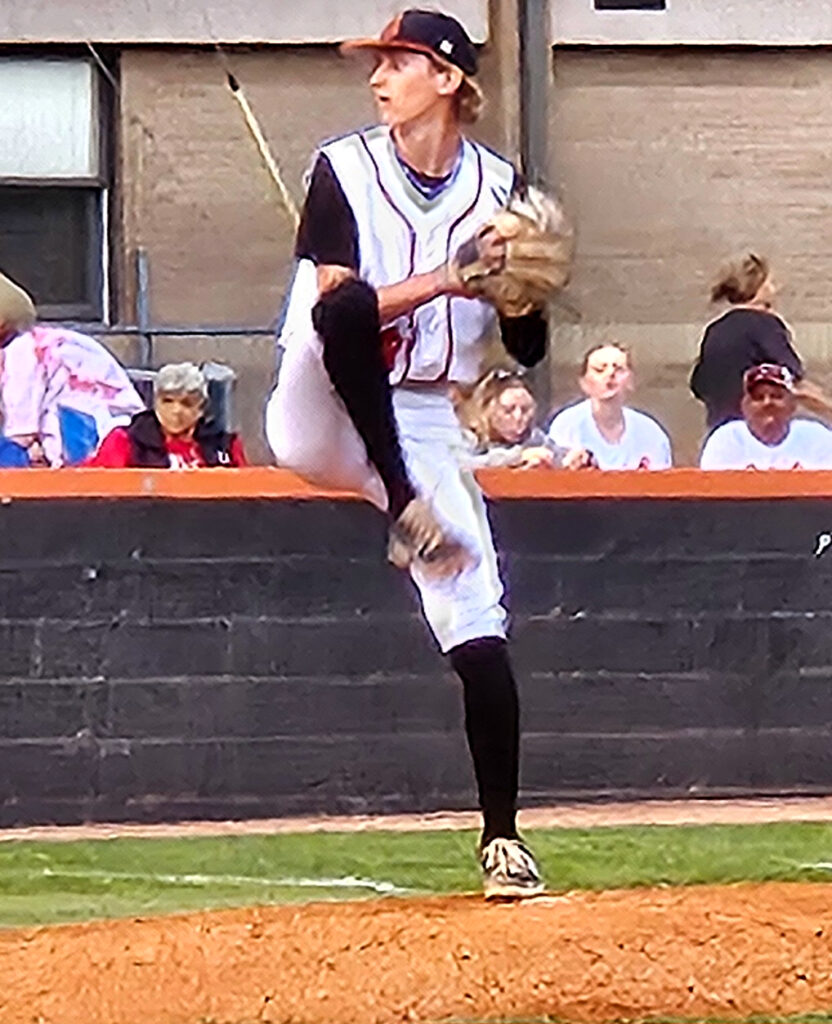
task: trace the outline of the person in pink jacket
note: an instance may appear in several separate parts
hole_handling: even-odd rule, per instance
[[[32,465],[63,466],[81,463],[114,427],[127,424],[134,414],[144,409],[144,404],[122,366],[101,343],[86,335],[60,327],[36,324],[36,307],[28,294],[8,278],[0,274],[0,402],[5,437],[26,449]]]

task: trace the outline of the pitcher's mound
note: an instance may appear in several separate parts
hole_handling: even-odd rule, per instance
[[[794,883],[554,894],[521,904],[486,905],[479,896],[259,908],[0,932],[0,1019],[5,1024],[389,1024],[393,1022],[458,1022],[558,1020],[599,1022],[652,1016],[741,1019],[752,1014],[785,1015],[832,1009],[832,885]]]

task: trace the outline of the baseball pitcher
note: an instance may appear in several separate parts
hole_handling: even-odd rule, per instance
[[[517,690],[507,650],[501,583],[484,500],[472,474],[463,468],[464,444],[449,392],[451,384],[471,384],[479,374],[485,339],[497,318],[507,351],[526,366],[542,359],[546,345],[545,300],[568,276],[572,235],[558,206],[532,190],[522,190],[513,164],[463,134],[463,124],[476,120],[483,97],[475,80],[478,54],[460,22],[434,11],[407,10],[387,25],[379,38],[345,43],[346,51],[368,53],[375,61],[369,81],[381,124],[322,144],[315,159],[297,238],[297,264],[279,344],[284,349],[278,383],[267,406],[267,436],[278,463],[319,484],[359,492],[390,516],[390,559],[413,574],[430,628],[463,684],[465,724],[484,821],[480,849],[486,898],[520,898],[540,893],[543,884],[535,860],[515,829],[519,742]]]

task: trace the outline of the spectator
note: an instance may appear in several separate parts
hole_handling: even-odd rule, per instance
[[[591,454],[580,449],[560,448],[552,443],[546,435],[535,423],[537,404],[520,371],[506,370],[498,368],[490,371],[480,378],[467,401],[460,404],[460,414],[471,449],[470,465],[476,468],[499,466],[521,468],[541,466],[562,466],[566,468],[581,468],[590,464]]]
[[[136,414],[127,426],[117,427],[104,439],[99,449],[85,464],[91,466],[189,469],[207,467],[244,467],[247,462],[241,441],[236,434],[223,432],[205,415],[208,393],[207,382],[201,370],[191,362],[166,365],[159,370],[154,381],[154,408]]]
[[[36,324],[36,310],[30,297],[6,277],[0,274],[0,392],[6,437],[26,450],[30,464],[55,466],[79,464],[116,424],[128,422],[131,415],[145,407],[124,370],[107,349],[94,339],[70,330]]]
[[[549,429],[549,438],[558,446],[585,449],[591,452],[599,469],[606,470],[645,469],[655,470],[669,468],[672,463],[671,448],[668,436],[653,418],[625,405],[625,398],[633,389],[633,371],[628,350],[617,342],[598,344],[584,355],[579,383],[586,399],[563,409],[554,418]]]
[[[744,419],[727,422],[716,429],[706,441],[700,463],[702,469],[832,469],[832,432],[825,425],[813,420],[794,418],[797,405],[794,376],[786,366],[763,364],[746,370],[743,381],[744,393],[741,406]]]
[[[789,329],[783,320],[772,308],[777,291],[767,260],[751,252],[740,259],[724,267],[711,291],[711,302],[727,300],[731,308],[706,327],[701,344],[699,357],[691,375],[690,386],[694,395],[705,403],[708,433],[728,421],[742,419],[743,374],[752,366],[764,363],[783,365],[789,369],[795,380],[800,380],[803,374],[801,360],[793,348]]]

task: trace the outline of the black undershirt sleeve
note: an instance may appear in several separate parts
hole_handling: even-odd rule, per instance
[[[517,362],[526,367],[533,367],[545,357],[547,342],[547,322],[543,310],[535,310],[524,316],[508,318],[500,315],[499,322],[502,341],[506,350]]]
[[[352,210],[326,156],[320,154],[314,165],[298,231],[295,252],[298,259],[307,258],[317,265],[335,264],[359,271],[358,233],[356,221]]]
[[[535,310],[524,316],[511,318],[500,316],[499,320],[502,342],[508,353],[523,366],[532,367],[541,361],[545,356],[547,343],[547,322],[543,310]],[[515,168],[512,192],[523,192],[527,183],[524,175]]]

